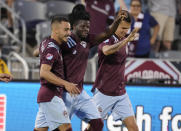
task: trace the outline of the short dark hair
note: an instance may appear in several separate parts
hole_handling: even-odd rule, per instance
[[[142,1],[140,0],[132,0],[130,1],[130,5],[131,5],[133,1],[137,1],[141,4],[139,5],[142,5]]]
[[[77,4],[73,9],[71,14],[69,14],[69,20],[71,24],[72,27],[74,23],[75,24],[77,21],[82,20],[90,20],[90,16],[88,12],[86,11],[85,6],[81,4]]]
[[[128,23],[131,23],[132,22],[132,18],[129,12],[125,10],[121,10],[123,11],[121,12],[127,16],[123,18],[122,21],[124,21]]]
[[[69,21],[66,17],[63,17],[59,15],[54,15],[56,16],[52,16],[51,23],[51,25],[56,22],[57,22],[61,23],[62,21],[66,22],[70,22]]]

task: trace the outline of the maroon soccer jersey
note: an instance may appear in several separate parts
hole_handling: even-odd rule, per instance
[[[111,96],[117,96],[122,95],[126,92],[125,87],[124,74],[125,70],[126,54],[126,46],[123,46],[120,50],[113,54],[106,56],[103,54],[102,50],[103,46],[108,45],[112,45],[120,41],[116,35],[112,35],[112,37],[99,45],[98,53],[99,57],[98,64],[99,68],[97,73],[96,80],[94,84],[93,89],[96,88],[100,90],[103,94]]]
[[[114,8],[114,4],[113,0],[85,0],[86,4],[86,9],[89,13],[91,17],[90,22],[90,33],[94,33],[97,34],[102,32],[106,29],[107,25],[107,21],[109,17],[109,19],[114,19],[115,12]]]
[[[62,53],[60,48],[57,42],[54,40],[50,38],[45,39],[40,45],[39,51],[40,53],[40,68],[42,64],[46,64],[51,66],[51,72],[62,79],[64,79],[64,75],[63,62]],[[41,85],[40,89],[38,93],[38,97],[37,99],[38,103],[42,102],[46,102],[51,101],[51,99],[55,96],[61,97],[62,96],[63,88],[48,82],[48,81],[42,78],[40,78],[40,81]]]
[[[68,38],[68,42],[66,44],[62,44],[61,48],[62,48],[63,59],[64,61],[65,76],[66,80],[73,83],[78,84],[78,87],[81,91],[83,87],[83,80],[86,69],[88,58],[90,48],[94,46],[94,43],[90,40],[93,40],[95,37],[95,35],[91,34],[89,34],[85,40],[86,41],[81,41],[72,34],[71,37]]]

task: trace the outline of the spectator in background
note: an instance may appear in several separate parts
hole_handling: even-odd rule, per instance
[[[106,30],[106,27],[110,25],[113,22],[115,14],[114,1],[115,0],[83,0],[85,3],[86,10],[89,12],[90,16],[90,33],[93,34],[98,34]],[[92,58],[97,52],[97,46],[96,46],[92,48],[89,55],[89,58]]]
[[[10,70],[9,72],[8,66],[7,66],[5,61],[4,60],[0,58],[0,74],[3,74],[1,73],[5,74],[4,73],[7,74],[11,75]]]
[[[131,0],[115,0],[115,6],[116,12],[119,11],[120,6],[123,8],[121,9],[128,10],[126,11],[130,10],[130,4]],[[148,0],[141,0],[142,4],[142,10],[144,11],[148,10],[148,5],[147,7]]]
[[[157,48],[158,51],[160,48],[160,41],[162,41],[164,46],[166,50],[170,50],[171,48],[171,44],[174,39],[174,31],[175,25],[176,7],[176,0],[150,0],[149,3],[149,8],[151,12],[151,13],[158,22],[160,26],[159,35],[159,42]]]
[[[0,81],[8,82],[12,80],[12,76],[8,69],[8,68],[5,62],[1,59],[0,60]]]
[[[7,14],[8,18],[8,28],[12,33],[13,31],[13,20],[12,15],[8,10]],[[13,8],[14,0],[6,0],[7,5],[11,8]]]
[[[148,12],[144,13],[142,11],[142,4],[140,0],[132,0],[130,4],[130,12],[133,17],[131,26],[131,30],[133,30],[135,28],[140,28],[139,32],[138,33],[138,37],[135,41],[131,42],[128,46],[129,51],[129,56],[133,56],[141,58],[148,58],[150,53],[151,47],[151,45],[154,45],[156,40],[159,29],[159,26],[157,22],[154,18],[154,17],[149,14]],[[153,29],[153,33],[151,36],[150,31],[152,27]]]

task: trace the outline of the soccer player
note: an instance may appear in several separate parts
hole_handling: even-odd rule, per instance
[[[75,114],[81,119],[90,124],[90,128],[85,130],[94,131],[101,131],[103,127],[103,123],[100,115],[96,106],[96,105],[92,99],[83,89],[83,80],[86,68],[90,48],[95,46],[107,39],[115,32],[122,18],[122,17],[126,15],[120,11],[118,16],[113,23],[106,31],[102,33],[97,35],[91,34],[89,34],[90,22],[89,14],[85,11],[85,7],[82,5],[77,5],[73,8],[72,12],[69,17],[70,18],[70,22],[72,26],[72,33],[68,40],[67,44],[62,44],[62,53],[64,62],[65,72],[65,76],[67,81],[78,84],[78,88],[81,90],[81,94],[78,95],[72,98],[68,92],[64,92],[63,98],[71,118],[73,114]]]
[[[1,74],[0,75],[0,81],[8,82],[12,80],[13,79],[12,75],[6,74],[7,73],[3,73]]]
[[[62,17],[56,16],[52,18],[51,27],[52,32],[51,33],[51,37],[44,40],[40,45],[39,51],[40,53],[40,80],[41,86],[38,95],[37,101],[39,105],[39,110],[37,114],[34,131],[48,131],[48,127],[51,131],[72,131],[72,130],[68,113],[62,98],[63,89],[65,89],[71,94],[79,94],[80,92],[78,88],[75,86],[77,85],[64,80],[64,69],[63,64],[62,51],[60,47],[61,44],[67,41],[68,37],[70,34],[70,24],[67,19],[66,19]]]
[[[93,100],[96,102],[98,109],[101,114],[103,120],[106,116],[108,112],[111,112],[114,120],[122,120],[127,128],[128,128],[128,131],[138,131],[138,128],[135,119],[134,114],[131,103],[125,89],[124,77],[126,58],[126,44],[130,41],[134,40],[136,36],[136,31],[137,33],[138,29],[134,29],[132,33],[127,37],[125,39],[125,35],[126,35],[131,24],[131,17],[127,11],[127,17],[124,18],[119,25],[114,35],[113,35],[108,39],[99,45],[98,52],[99,59],[98,60],[98,64],[99,68],[97,74],[95,83],[94,83],[92,91],[94,92]]]

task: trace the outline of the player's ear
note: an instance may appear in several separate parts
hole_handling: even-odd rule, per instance
[[[52,31],[53,32],[56,34],[58,34],[58,32],[57,27],[58,29],[57,25],[58,27],[57,23],[54,23],[51,25]]]
[[[76,24],[73,24],[72,27],[72,29],[75,29],[76,28]]]

